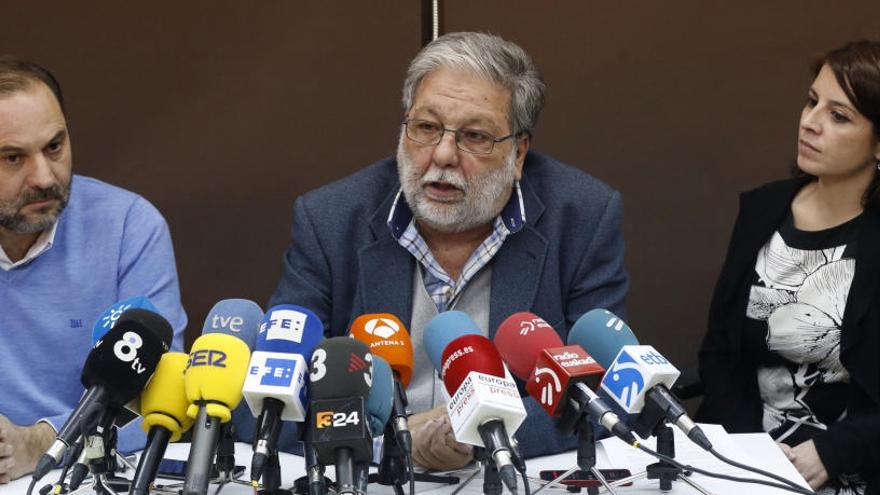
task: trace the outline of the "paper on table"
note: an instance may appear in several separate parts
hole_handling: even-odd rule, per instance
[[[764,469],[802,484],[803,480],[792,465],[784,457],[780,449],[778,453],[772,452],[773,443],[768,436],[770,461],[780,461],[768,465],[766,452],[761,463],[746,453],[721,425],[701,424],[701,427],[717,451],[726,457],[740,463]],[[731,466],[721,461],[692,442],[677,428],[673,428],[675,439],[675,459],[680,463],[694,466],[712,472],[750,478],[769,479],[754,473]],[[611,436],[599,442],[612,467],[625,467],[635,473],[644,471],[645,466],[657,462],[655,458]],[[656,451],[656,440],[652,437],[642,443],[651,449]],[[692,477],[695,481],[706,480],[706,476],[694,472]]]

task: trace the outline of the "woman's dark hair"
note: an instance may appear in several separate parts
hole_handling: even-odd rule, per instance
[[[856,109],[872,123],[875,136],[880,140],[880,42],[862,40],[852,42],[824,54],[816,61],[813,68],[814,76],[818,75],[824,65],[828,65],[840,86]],[[865,192],[862,201],[863,206],[880,207],[880,171],[875,170],[872,180]],[[796,167],[795,175],[804,177],[809,175]]]
[[[12,93],[28,89],[35,83],[44,83],[56,98],[63,113],[64,109],[64,101],[61,87],[57,80],[47,69],[28,61],[8,56],[0,56],[0,95]]]

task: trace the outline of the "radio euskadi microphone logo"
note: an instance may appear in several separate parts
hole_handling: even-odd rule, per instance
[[[632,406],[644,387],[644,378],[642,375],[637,362],[627,351],[621,350],[619,356],[613,363],[602,382],[602,388],[615,397],[624,407],[628,408]]]
[[[281,310],[276,310],[271,312],[268,320],[264,325],[266,326],[266,340],[272,340],[278,339],[301,343],[304,329],[308,316],[304,313],[292,310],[285,309]]]

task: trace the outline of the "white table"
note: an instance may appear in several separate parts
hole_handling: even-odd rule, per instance
[[[740,452],[748,452],[750,464],[807,485],[766,433],[730,435]],[[694,475],[693,479],[713,494],[772,494],[793,493],[757,485],[746,485]],[[565,470],[575,465],[575,452],[567,452],[560,454],[527,460],[529,476],[537,479],[539,471],[552,469]],[[296,478],[304,475],[303,458],[289,454],[280,454],[282,472],[282,487],[290,487]],[[631,486],[615,488],[618,493],[627,495],[642,494],[661,494],[656,480],[640,479]],[[424,483],[416,483],[416,492],[420,494],[450,494],[458,485],[439,485]],[[29,476],[0,487],[0,495],[24,495],[30,480]],[[250,468],[251,448],[248,444],[239,443],[235,445],[237,462]],[[219,492],[224,495],[253,495],[253,489],[247,485],[228,484]],[[167,458],[187,459],[189,444],[171,444],[166,453]],[[482,492],[482,476],[480,475],[459,492],[464,495],[478,494]],[[681,481],[675,481],[669,494],[699,494],[696,490]],[[391,495],[394,491],[389,487],[370,483],[369,494]],[[597,467],[625,467],[618,465],[611,466],[604,449],[599,447]],[[38,493],[38,488],[58,478],[60,472],[56,470],[42,479],[33,493]],[[552,495],[568,495],[564,489],[548,488],[540,492]],[[463,480],[473,473],[473,468],[453,473]],[[326,474],[332,479],[334,475],[332,467],[328,467]],[[530,480],[532,491],[536,490],[540,484]],[[522,482],[518,480],[519,493],[523,495]],[[209,490],[212,495],[217,488],[213,484]],[[758,477],[741,471],[741,476]],[[243,480],[250,479],[246,470]],[[93,493],[92,489],[81,493]],[[404,486],[405,492],[408,493],[408,486]],[[134,473],[127,473],[128,478]]]

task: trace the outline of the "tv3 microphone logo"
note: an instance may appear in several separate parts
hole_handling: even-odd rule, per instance
[[[360,422],[358,411],[351,411],[350,413],[329,411],[318,411],[315,417],[316,428],[321,429],[329,427],[343,427],[349,425],[358,425]]]
[[[384,339],[388,339],[399,331],[400,327],[398,323],[392,320],[385,318],[375,318],[370,320],[365,324],[364,329],[367,333]]]
[[[557,402],[557,399],[562,389],[561,382],[556,373],[551,368],[536,368],[535,373],[535,380],[537,383],[541,383],[541,376],[547,376],[548,380],[541,389],[541,403],[550,406]]]
[[[368,353],[362,358],[352,352],[349,357],[349,364],[347,370],[349,374],[362,371],[363,378],[368,386],[372,387],[372,354]],[[327,353],[325,349],[319,348],[314,351],[311,362],[309,378],[311,382],[315,382],[319,381],[325,377],[327,373]]]
[[[625,351],[621,351],[620,355],[607,372],[606,378],[603,382],[603,387],[623,403],[628,408],[634,404],[644,387],[644,379],[638,365],[637,361]]]
[[[114,355],[122,362],[131,363],[131,369],[138,374],[142,374],[147,368],[140,363],[137,350],[142,347],[143,343],[141,336],[134,332],[125,332],[120,339],[113,346]]]
[[[538,328],[553,328],[542,319],[538,317],[530,320],[524,320],[520,322],[520,335],[525,336],[531,332],[533,332]]]

